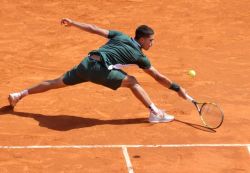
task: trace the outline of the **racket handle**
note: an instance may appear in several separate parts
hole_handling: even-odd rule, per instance
[[[187,94],[186,95],[186,99],[191,102],[194,102],[194,99],[190,96]]]

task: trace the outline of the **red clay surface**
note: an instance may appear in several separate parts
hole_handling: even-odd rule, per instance
[[[8,172],[66,172],[73,173],[92,172],[96,172],[100,173],[105,172],[127,172],[127,169],[123,159],[122,153],[120,149],[107,149],[103,150],[99,149],[92,149],[86,150],[70,149],[64,150],[66,149],[46,150],[48,149],[36,150],[32,149],[28,150],[24,149],[25,150],[20,150],[2,151],[0,156],[1,166],[0,171],[1,173]]]
[[[231,144],[240,143],[245,144],[250,142],[250,93],[250,84],[249,80],[250,68],[250,17],[249,13],[250,4],[248,0],[235,1],[231,0],[217,0],[191,1],[181,0],[174,2],[169,0],[155,1],[151,0],[105,1],[73,1],[68,0],[52,1],[34,1],[2,0],[0,12],[1,25],[0,30],[0,66],[1,70],[0,85],[0,104],[1,108],[0,125],[0,146],[53,145],[140,144],[173,144],[226,143]],[[148,111],[132,94],[128,89],[121,89],[114,91],[104,87],[89,83],[61,89],[41,94],[33,95],[23,99],[17,106],[14,112],[5,109],[8,94],[28,87],[44,80],[56,78],[75,65],[91,50],[96,49],[107,41],[103,38],[72,28],[64,28],[59,23],[64,16],[79,21],[95,24],[103,28],[120,30],[132,36],[136,27],[141,24],[147,24],[156,30],[155,43],[151,50],[146,53],[155,67],[162,73],[183,86],[191,95],[198,99],[217,102],[223,108],[225,115],[225,123],[215,132],[201,127],[201,122],[193,106],[186,101],[181,99],[173,92],[161,86],[139,69],[133,67],[125,69],[129,74],[134,75],[149,94],[154,102],[160,107],[175,115],[177,120],[171,123],[152,125],[146,122]],[[121,150],[113,149],[66,149],[28,150],[0,149],[0,172],[82,172],[115,172],[128,172]],[[199,172],[248,172],[250,168],[248,150],[244,148],[209,148],[187,149],[183,148],[159,149],[128,149],[135,172]],[[186,74],[189,68],[196,69],[197,77],[191,78]],[[140,153],[141,158],[133,158],[134,153]],[[189,167],[194,163],[194,168]]]
[[[159,148],[136,149],[134,148],[129,150],[130,152],[131,158],[135,172],[152,173],[164,173],[168,172],[181,173],[186,173],[191,172],[200,173],[198,172],[206,173],[217,172],[221,173],[236,172],[249,172],[249,154],[247,153],[245,148],[222,148],[218,147],[216,148],[167,148],[157,149]]]

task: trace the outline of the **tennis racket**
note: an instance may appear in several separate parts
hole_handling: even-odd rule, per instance
[[[190,96],[187,93],[186,96],[187,100],[188,100],[194,104],[197,110],[204,125],[209,128],[214,129],[218,128],[222,125],[224,118],[224,114],[222,110],[217,104],[208,102],[199,102],[195,100]]]

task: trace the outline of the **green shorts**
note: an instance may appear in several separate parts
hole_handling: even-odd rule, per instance
[[[100,62],[90,58],[91,57],[86,57],[81,63],[65,73],[63,78],[63,82],[67,85],[73,85],[85,82],[89,82],[89,81],[97,84],[105,86],[114,90],[118,89],[121,85],[122,81],[126,76],[127,75],[124,71],[115,69],[111,70],[108,70],[102,62]]]

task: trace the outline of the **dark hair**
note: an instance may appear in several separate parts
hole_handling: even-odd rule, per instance
[[[136,30],[135,35],[135,39],[138,40],[142,37],[149,37],[149,36],[154,34],[154,33],[153,29],[146,25],[143,25],[139,26]]]

